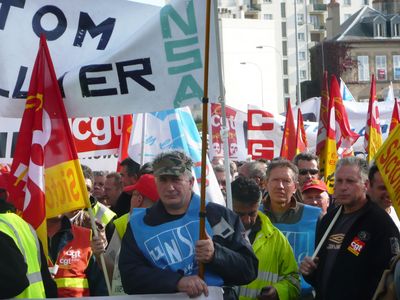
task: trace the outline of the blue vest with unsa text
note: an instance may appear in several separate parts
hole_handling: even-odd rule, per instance
[[[317,221],[321,213],[321,208],[307,205],[304,205],[302,216],[299,221],[299,222],[291,224],[281,223],[274,223],[275,226],[285,235],[289,242],[292,247],[296,260],[299,266],[305,256],[311,256],[313,252],[315,245],[315,233],[316,229]],[[311,285],[306,282],[301,275],[301,292],[303,295],[311,293],[312,289]]]
[[[140,249],[146,258],[155,266],[162,269],[169,269],[176,272],[180,271],[186,276],[198,274],[198,264],[195,258],[195,244],[199,237],[199,222],[200,200],[199,195],[193,194],[188,210],[184,216],[176,220],[168,222],[155,226],[150,226],[144,223],[144,217],[146,213],[146,209],[134,209],[130,218],[130,226],[137,244]],[[205,282],[210,286],[223,286],[223,280],[218,275],[208,272],[206,265],[205,272]],[[206,218],[206,230],[208,235],[212,237],[213,233],[210,225]]]

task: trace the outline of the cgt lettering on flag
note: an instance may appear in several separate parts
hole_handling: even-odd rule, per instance
[[[167,60],[170,65],[167,70],[169,75],[181,76],[174,101],[174,107],[179,107],[183,106],[182,102],[194,98],[201,99],[203,95],[203,90],[192,74],[180,75],[195,70],[200,70],[203,68],[197,28],[194,4],[193,0],[189,0],[186,4],[186,15],[182,17],[179,13],[173,6],[169,4],[163,7],[160,12],[161,29],[164,42],[164,49]],[[182,32],[182,35],[172,29],[177,28]]]

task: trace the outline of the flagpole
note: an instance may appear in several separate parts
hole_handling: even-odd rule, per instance
[[[202,102],[202,140],[201,181],[200,198],[201,200],[199,217],[200,215],[200,234],[199,236],[201,240],[207,239],[205,228],[206,207],[205,203],[206,187],[206,154],[207,148],[208,116],[208,83],[209,61],[210,28],[211,8],[211,0],[207,0],[206,7],[206,17],[205,40],[205,48],[204,50],[205,54],[204,65],[204,92]],[[204,279],[204,264],[199,262],[199,277]]]
[[[104,253],[101,253],[100,256],[101,268],[102,266],[103,274],[105,279],[108,292],[108,295],[111,296],[111,287],[109,278],[105,262]],[[91,226],[93,233],[94,237],[98,237],[99,236],[98,234],[97,227],[95,223],[95,219],[92,207],[89,204],[88,210],[88,214],[89,212]]]
[[[142,167],[144,163],[144,154],[145,142],[146,124],[146,113],[142,113],[142,133],[141,150],[141,154],[140,163]]]
[[[221,50],[219,25],[218,20],[218,15],[214,13],[214,21],[216,28],[216,35],[217,57],[218,69],[220,94],[219,101],[221,105],[222,122],[221,135],[223,143],[224,163],[225,174],[226,178],[229,178],[229,182],[227,179],[226,190],[226,203],[228,208],[232,210],[232,194],[230,181],[231,181],[230,167],[229,148],[229,144],[228,137],[229,129],[227,125],[225,94],[224,84],[222,70],[223,70],[222,65],[223,62],[220,56],[222,52]],[[214,10],[215,12],[218,4],[214,1]]]

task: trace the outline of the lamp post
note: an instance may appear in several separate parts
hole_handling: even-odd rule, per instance
[[[253,62],[240,62],[241,65],[254,65],[258,70],[260,75],[261,85],[261,99],[262,107],[264,107],[264,100],[263,83],[263,76],[262,71],[259,65]]]

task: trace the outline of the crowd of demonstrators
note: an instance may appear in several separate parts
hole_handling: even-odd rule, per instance
[[[276,159],[271,161],[267,168],[265,181],[268,194],[264,204],[264,212],[275,226],[285,234],[289,241],[293,249],[298,264],[300,264],[302,257],[311,255],[314,248],[315,233],[317,222],[321,215],[321,208],[305,205],[294,198],[297,189],[298,175],[298,168],[291,162],[284,159]],[[301,293],[302,299],[312,299],[312,287],[301,277]]]
[[[339,160],[336,165],[334,197],[338,207],[328,212],[322,220],[317,231],[317,242],[319,243],[337,213],[340,213],[332,228],[328,233],[316,258],[306,257],[300,266],[300,270],[308,282],[314,286],[316,291],[316,299],[371,299],[384,270],[388,267],[392,257],[399,253],[399,232],[389,215],[369,198],[366,193],[368,184],[368,165],[365,160],[355,157],[347,157]]]
[[[248,238],[259,261],[258,266],[258,275],[256,279],[247,285],[244,285],[239,288],[239,295],[241,299],[279,300],[291,300],[298,299],[300,292],[300,282],[297,263],[294,256],[293,251],[287,239],[271,222],[268,217],[259,210],[259,206],[261,198],[261,191],[258,184],[253,180],[242,177],[238,177],[232,184],[233,211],[240,217],[246,232]]]
[[[220,188],[226,198],[226,184],[232,184],[233,211],[214,203],[206,203],[206,240],[199,240],[199,196],[193,192],[192,160],[181,151],[160,153],[154,160],[141,166],[129,158],[122,161],[120,173],[99,171],[94,172],[86,166],[82,168],[97,227],[98,237],[93,236],[87,211],[81,210],[48,219],[48,258],[44,256],[42,247],[31,227],[15,214],[8,202],[7,183],[0,169],[0,250],[3,255],[0,264],[0,298],[19,297],[25,298],[102,296],[108,293],[100,263],[100,255],[105,254],[106,270],[112,285],[112,294],[150,294],[183,292],[192,297],[208,293],[208,285],[221,286],[225,289],[224,299],[371,299],[384,270],[389,267],[391,258],[399,254],[399,220],[390,200],[385,184],[376,165],[369,167],[363,159],[352,157],[339,160],[336,167],[334,195],[329,195],[325,183],[319,178],[318,157],[310,153],[299,153],[292,162],[276,157],[271,162],[261,160],[230,163],[231,172],[226,176],[222,159],[214,160],[213,168]],[[326,237],[314,260],[310,256],[326,232]],[[203,280],[197,274],[200,263],[204,264],[206,273]],[[331,222],[334,226],[327,232]]]
[[[208,285],[223,286],[225,291],[224,298],[229,299],[235,299],[234,291],[231,286],[247,284],[256,278],[258,261],[253,252],[250,244],[245,238],[244,229],[239,217],[226,208],[214,203],[208,203],[206,207],[206,227],[208,238],[204,240],[199,240],[199,219],[200,197],[192,192],[194,181],[192,173],[192,161],[186,154],[176,151],[166,153],[162,153],[153,160],[153,167],[156,184],[160,199],[149,209],[133,209],[129,224],[122,241],[119,265],[123,287],[127,294],[149,294],[183,292],[192,297],[203,294],[208,295]],[[199,262],[205,265],[205,275],[204,280],[198,276]],[[176,247],[180,249],[179,253],[175,251]]]

